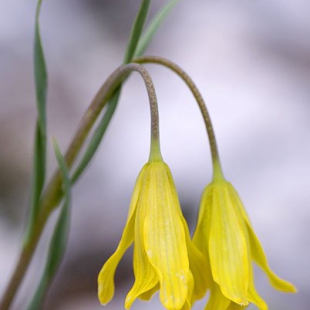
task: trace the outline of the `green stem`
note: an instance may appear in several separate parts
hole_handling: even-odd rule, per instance
[[[131,63],[120,67],[114,71],[103,85],[97,94],[81,120],[80,125],[66,153],[65,158],[66,164],[69,170],[74,163],[91,129],[100,113],[117,88],[130,73],[134,71],[139,72],[145,83],[147,90],[150,103],[151,117],[151,148],[157,145],[157,154],[160,154],[159,143],[158,109],[156,96],[152,81],[150,76],[143,66],[135,63]],[[48,218],[51,213],[58,205],[62,197],[62,189],[61,191],[62,180],[61,173],[58,169],[47,186],[40,200],[38,209],[40,212],[27,239],[25,241],[22,248],[18,262],[0,304],[0,310],[8,310],[26,272]]]
[[[189,75],[176,64],[166,59],[161,57],[151,56],[145,56],[134,59],[133,62],[142,64],[147,63],[153,63],[162,65],[170,69],[178,75],[187,85],[191,91],[197,102],[201,112],[205,125],[209,139],[211,153],[213,166],[213,180],[218,179],[223,176],[216,140],[215,135],[210,117],[205,103],[200,92]]]
[[[152,135],[151,136],[151,145],[149,158],[149,162],[156,161],[163,161],[160,149],[160,145],[159,138]]]
[[[23,245],[20,256],[10,281],[3,296],[3,298],[0,304],[0,310],[6,310],[10,307],[16,293],[19,287],[26,272],[33,255],[42,232],[47,220],[47,213],[44,217],[38,218],[35,225],[28,243]]]

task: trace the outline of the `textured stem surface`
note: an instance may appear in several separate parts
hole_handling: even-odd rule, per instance
[[[222,172],[218,150],[215,135],[210,116],[205,103],[203,99],[201,94],[191,78],[184,70],[174,63],[164,58],[155,56],[145,56],[134,59],[133,62],[144,64],[145,63],[150,63],[159,64],[164,66],[170,69],[178,75],[187,85],[191,91],[197,102],[201,112],[205,125],[209,139],[210,146],[213,165],[214,171],[214,179],[218,176],[223,174]]]

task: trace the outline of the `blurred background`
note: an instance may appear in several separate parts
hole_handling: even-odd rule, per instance
[[[271,310],[307,310],[310,306],[310,205],[310,2],[306,0],[256,0],[192,0],[180,2],[160,29],[146,54],[166,57],[177,63],[191,75],[204,96],[214,124],[225,175],[235,185],[246,207],[255,230],[263,245],[272,269],[280,276],[294,283],[299,290],[298,294],[283,294],[274,290],[260,269],[255,270],[257,289],[268,303]],[[140,78],[135,73],[124,87],[120,103],[98,153],[83,177],[74,188],[70,237],[65,257],[47,298],[44,310],[102,309],[97,299],[97,275],[102,265],[117,247],[126,220],[128,207],[136,176],[148,158],[149,146],[149,110],[146,92]],[[64,152],[86,108],[108,75],[121,63],[131,25],[141,1],[109,0],[45,0],[42,5],[41,30],[49,77],[48,100],[48,120],[49,134],[57,138]],[[28,215],[29,188],[31,180],[33,137],[36,113],[33,74],[32,51],[36,0],[22,1],[0,0],[0,275],[0,289],[2,293],[14,268]],[[178,78],[164,68],[149,65],[159,99],[162,152],[173,173],[184,213],[193,232],[200,196],[211,177],[211,166],[208,143],[203,122],[196,104],[188,90]],[[29,301],[40,275],[56,213],[50,221],[13,309],[22,310]],[[116,274],[116,296],[106,309],[122,309],[125,297],[133,282],[131,249],[120,264]],[[148,303],[137,301],[131,309],[162,309],[157,295]],[[54,171],[56,164],[50,144],[49,151],[49,177]],[[150,15],[152,16],[167,0],[155,0]],[[193,309],[203,309],[206,299],[196,305]]]

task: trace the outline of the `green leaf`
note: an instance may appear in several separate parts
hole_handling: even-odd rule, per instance
[[[40,11],[41,9],[42,0],[39,0],[37,4],[35,24],[35,28],[34,51],[34,70],[35,74],[36,96],[37,100],[38,122],[42,132],[45,132],[46,126],[46,102],[47,80],[47,75],[44,54],[41,41],[39,22]]]
[[[70,210],[71,198],[71,184],[68,171],[66,166],[65,161],[60,151],[56,141],[53,141],[54,149],[57,160],[62,176],[63,184],[64,200],[52,237],[49,248],[46,262],[43,274],[40,281],[36,291],[27,309],[28,310],[37,310],[42,309],[42,305],[45,295],[56,272],[59,266],[65,250],[69,229]]]
[[[180,0],[172,0],[167,3],[167,4],[163,6],[161,10],[154,16],[145,32],[143,34],[141,38],[135,51],[134,57],[137,57],[142,55],[145,51],[152,40],[158,29],[171,11],[176,5]]]
[[[31,206],[34,212],[33,216],[37,215],[38,202],[44,186],[45,178],[46,154],[46,136],[45,132],[42,132],[39,122],[39,120],[37,120],[35,131],[34,155],[33,162],[33,170],[32,193]]]
[[[139,41],[148,13],[151,1],[152,0],[142,0],[139,11],[136,18],[132,28],[130,36],[125,54],[123,63],[125,64],[130,62],[132,59]]]
[[[37,4],[35,22],[34,54],[34,73],[36,93],[37,119],[35,133],[35,135],[33,165],[33,176],[31,192],[31,202],[30,200],[31,214],[28,229],[25,240],[26,244],[28,242],[32,232],[33,226],[37,216],[38,212],[39,199],[43,190],[45,181],[46,161],[46,150],[47,146],[46,139],[46,104],[47,82],[47,74],[43,50],[41,41],[39,23],[39,19],[42,0],[38,0]]]

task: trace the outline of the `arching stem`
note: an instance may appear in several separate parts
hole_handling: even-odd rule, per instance
[[[188,74],[176,64],[166,59],[161,57],[151,56],[145,56],[134,59],[133,62],[143,64],[148,63],[159,64],[164,66],[170,69],[178,75],[187,85],[191,91],[197,102],[201,112],[205,125],[209,139],[210,146],[213,166],[213,180],[223,178],[223,174],[220,161],[215,135],[210,117],[205,103],[200,92]]]

